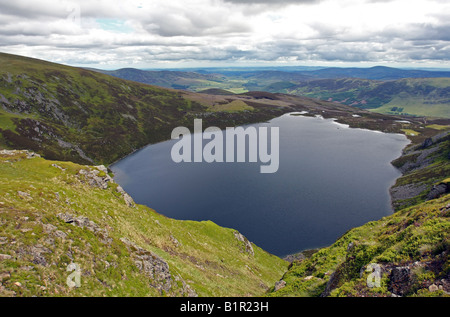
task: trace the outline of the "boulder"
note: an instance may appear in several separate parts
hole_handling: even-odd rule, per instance
[[[283,280],[278,281],[276,282],[274,287],[274,291],[277,291],[285,287],[286,286],[286,282]]]
[[[12,258],[12,256],[7,254],[0,254],[0,261],[8,260]]]
[[[445,183],[441,183],[437,185],[434,185],[430,191],[427,195],[426,199],[429,200],[437,198],[446,193],[450,192],[450,189],[448,184]]]
[[[172,277],[169,270],[169,265],[162,258],[150,251],[144,249],[138,246],[126,238],[119,239],[126,245],[132,256],[135,264],[138,269],[150,278],[150,285],[161,291],[169,291],[172,287]]]
[[[429,286],[429,290],[430,292],[434,292],[439,290],[439,287],[437,285],[433,284]]]
[[[234,235],[236,239],[244,244],[244,248],[243,251],[251,255],[252,256],[254,256],[254,251],[250,241],[244,236],[240,233],[236,231],[234,231]]]
[[[396,295],[403,296],[409,292],[411,284],[411,271],[409,267],[405,266],[406,267],[394,267],[389,275],[388,290],[392,293]]]

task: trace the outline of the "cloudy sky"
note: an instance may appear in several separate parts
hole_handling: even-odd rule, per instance
[[[450,2],[446,0],[283,0],[279,1],[259,0],[84,0],[0,0],[0,51],[39,58],[70,65],[113,69],[123,67],[150,68],[214,66],[298,65],[351,66],[363,67],[376,65],[424,67],[450,67]]]

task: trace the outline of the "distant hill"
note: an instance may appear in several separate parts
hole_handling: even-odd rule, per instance
[[[349,78],[354,78],[378,80],[393,80],[405,78],[425,78],[450,77],[450,71],[437,69],[404,69],[382,66],[378,66],[366,68],[360,67],[308,67],[289,66],[285,67],[251,67],[231,68],[191,69],[190,71],[207,74],[210,73],[221,74],[230,77],[235,77],[239,76],[248,78],[258,76],[266,76],[273,79],[276,76],[289,76],[306,79],[326,79]]]
[[[148,71],[131,68],[120,69],[111,71],[92,69],[98,72],[120,78],[133,81],[167,88],[180,89],[188,89],[193,86],[208,87],[208,82],[220,82],[223,80],[223,76],[219,76],[214,74],[203,74],[192,72],[167,70],[155,71]]]
[[[233,93],[244,93],[250,91],[265,91],[275,93],[283,93],[316,98],[327,101],[337,102],[359,108],[370,109],[387,114],[400,114],[412,116],[429,116],[450,118],[450,71],[438,71],[403,69],[378,66],[369,68],[297,68],[293,67],[279,68],[263,68],[259,70],[255,68],[217,68],[192,71],[144,71],[130,68],[113,71],[100,71],[106,74],[129,80],[165,87],[198,92],[214,91],[216,89]]]
[[[207,94],[218,95],[233,95],[235,94],[231,92],[223,89],[213,88],[209,89],[207,89],[200,91],[197,92],[199,93]]]
[[[393,80],[405,78],[427,78],[450,77],[450,71],[430,71],[422,70],[402,69],[380,66],[376,66],[369,68],[327,68],[303,73],[315,78],[327,79],[344,78],[354,78],[378,80]]]
[[[340,103],[364,109],[372,109],[377,112],[388,114],[399,114],[413,116],[428,116],[450,118],[450,78],[415,78],[401,79],[393,81],[377,81],[362,79],[347,78],[345,79],[321,79],[302,82],[281,87],[277,86],[277,83],[267,86],[264,90],[275,92],[280,92],[311,97]]]

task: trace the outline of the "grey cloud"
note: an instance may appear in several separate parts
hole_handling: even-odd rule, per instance
[[[24,52],[31,52],[38,58],[74,64],[89,64],[114,62],[131,65],[137,61],[158,62],[201,61],[262,61],[275,62],[279,60],[360,62],[428,60],[448,61],[450,57],[450,30],[449,16],[444,12],[434,15],[434,24],[415,23],[407,24],[392,24],[384,29],[377,28],[364,30],[353,29],[349,23],[337,23],[333,21],[301,21],[298,29],[283,30],[282,34],[262,34],[251,21],[266,21],[271,24],[270,19],[263,20],[271,9],[276,13],[277,6],[293,4],[304,4],[313,5],[321,0],[294,1],[242,0],[205,1],[204,7],[199,4],[191,5],[178,2],[170,2],[137,10],[131,8],[122,3],[109,6],[107,0],[91,1],[80,1],[83,24],[78,28],[65,22],[69,0],[53,1],[53,8],[50,0],[32,1],[18,0],[9,2],[0,0],[0,47],[13,53]],[[105,17],[132,23],[133,34],[117,33],[104,30],[96,20]],[[265,12],[259,16],[246,17],[248,12]],[[386,2],[395,0],[360,0],[367,2]],[[301,28],[307,23],[306,32]],[[217,6],[206,6],[213,3]],[[283,23],[281,18],[277,23]]]
[[[70,12],[67,6],[68,2],[58,1],[48,2],[50,1],[40,1],[38,6],[32,4],[32,2],[24,0],[17,0],[13,1],[0,1],[0,12],[5,15],[11,15],[16,17],[20,17],[29,19],[33,18],[37,18],[41,19],[46,18],[65,18]]]
[[[446,23],[448,24],[443,25],[419,24],[414,24],[409,27],[408,33],[406,36],[407,39],[422,40],[426,39],[427,40],[431,40],[450,41],[450,24]]]
[[[233,17],[231,13],[218,10],[211,10],[207,12],[195,11],[185,11],[170,12],[168,11],[153,12],[148,15],[142,23],[144,28],[151,33],[169,37],[174,36],[196,36],[215,35],[239,33],[245,33],[251,31],[251,27],[243,21]]]

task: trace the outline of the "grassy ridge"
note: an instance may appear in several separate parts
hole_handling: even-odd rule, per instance
[[[164,139],[173,126],[183,123],[187,111],[199,111],[204,108],[198,104],[187,101],[176,92],[134,83],[97,73],[47,62],[4,54],[0,54],[0,97],[3,110],[0,115],[2,126],[0,143],[7,147],[32,149],[45,155],[49,158],[70,159],[80,162],[90,162],[109,163],[146,144]]]
[[[89,184],[89,178],[79,171],[98,169],[67,162],[48,161],[41,158],[27,158],[25,153],[17,152],[13,154],[0,155],[0,262],[0,296],[164,296],[260,296],[281,276],[286,268],[286,262],[251,244],[251,252],[247,252],[245,243],[237,238],[233,229],[222,228],[211,222],[176,221],[158,214],[151,209],[140,205],[127,205],[117,189],[117,184],[110,181],[105,189]],[[67,284],[67,266],[73,262],[81,267],[81,288],[70,288]],[[69,222],[61,214],[71,215],[74,219],[89,219],[81,225]],[[146,255],[155,259],[146,261],[143,269],[138,263]],[[168,266],[168,271],[163,270],[163,262]],[[130,246],[130,242],[143,250]],[[97,175],[104,176],[100,171]]]

